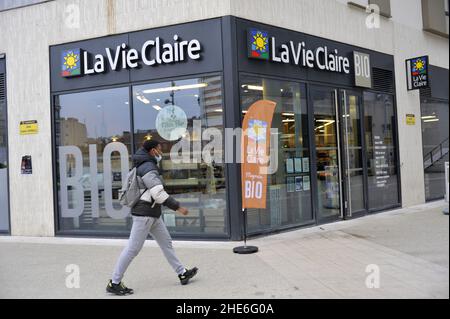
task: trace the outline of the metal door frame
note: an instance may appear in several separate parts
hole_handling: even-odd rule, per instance
[[[342,145],[341,156],[342,156],[341,161],[344,165],[340,165],[340,171],[342,178],[342,201],[345,202],[341,209],[343,219],[349,219],[367,214],[368,203],[367,198],[367,181],[368,181],[366,165],[365,139],[364,130],[363,93],[362,91],[354,89],[339,88],[338,91],[339,98],[338,103],[339,118],[343,118],[345,112],[349,114],[347,102],[348,92],[355,96],[356,96],[359,110],[359,114],[360,124],[358,129],[360,136],[361,157],[363,174],[363,203],[364,207],[363,210],[356,211],[352,211],[351,200],[352,200],[350,175],[350,169],[349,164],[351,163],[347,160],[349,157],[349,146],[343,134],[339,134],[341,139],[340,145]],[[348,127],[347,123],[348,117],[345,117],[345,120],[339,122],[338,130],[345,133],[347,135],[348,131]],[[346,187],[348,187],[348,193]]]
[[[365,149],[363,93],[361,90],[350,88],[342,88],[325,85],[312,84],[308,86],[308,103],[310,106],[311,120],[310,127],[310,133],[312,144],[311,155],[315,157],[314,164],[316,160],[317,151],[314,137],[315,135],[313,119],[314,117],[314,110],[311,91],[318,90],[327,90],[334,95],[334,102],[336,126],[337,164],[339,166],[338,173],[340,211],[338,216],[334,217],[320,217],[318,210],[318,195],[317,182],[314,183],[314,202],[316,221],[319,223],[333,221],[343,219],[343,220],[358,217],[367,214],[368,203],[367,184],[368,179],[367,174],[367,167],[366,159],[367,155]],[[351,211],[351,192],[348,198],[344,182],[350,184],[350,179],[345,174],[347,168],[343,166],[349,164],[346,160],[349,148],[345,146],[345,140],[343,132],[346,131],[345,121],[341,119],[343,115],[343,108],[346,107],[348,91],[356,96],[358,101],[359,109],[360,124],[358,129],[361,141],[361,156],[363,175],[363,199],[364,209],[356,212]],[[313,177],[315,176],[314,181],[317,177],[317,165],[314,165]],[[349,205],[344,204],[345,200]]]

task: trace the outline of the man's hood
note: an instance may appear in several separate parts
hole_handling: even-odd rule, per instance
[[[142,148],[140,148],[133,156],[132,158],[134,166],[138,166],[145,162],[152,162],[156,164],[157,164],[156,158],[155,160],[154,157],[150,156],[146,150]]]

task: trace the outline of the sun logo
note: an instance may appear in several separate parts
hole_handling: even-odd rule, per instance
[[[254,37],[253,35],[254,40],[253,44],[255,45],[257,50],[261,51],[265,51],[266,49],[266,45],[268,44],[266,36],[265,38],[261,32],[258,32]]]
[[[77,55],[72,52],[71,52],[66,56],[64,57],[65,61],[64,64],[68,69],[72,69],[76,67],[79,60],[79,59],[78,55]]]
[[[267,122],[259,120],[254,120],[254,119],[249,121],[248,138],[256,142],[261,142],[266,140],[267,124]]]
[[[81,72],[80,49],[73,49],[75,50],[71,50],[63,51],[61,54],[61,76],[65,77],[69,77],[79,75],[81,75]]]
[[[256,30],[249,30],[248,34],[249,48],[249,57],[260,59],[268,60],[269,56],[268,33],[264,31]]]
[[[419,60],[417,60],[414,66],[417,70],[422,70],[425,66],[424,60],[423,62],[420,58]]]
[[[412,60],[412,74],[418,76],[416,75],[428,73],[427,72],[427,62],[426,58],[422,57],[420,58],[419,58]]]

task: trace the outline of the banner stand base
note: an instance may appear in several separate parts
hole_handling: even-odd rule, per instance
[[[254,246],[241,246],[233,248],[233,252],[239,254],[252,254],[258,252],[258,247]]]

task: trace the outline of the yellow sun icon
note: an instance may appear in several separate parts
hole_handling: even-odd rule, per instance
[[[65,60],[64,64],[68,69],[72,69],[76,67],[78,65],[76,65],[79,60],[78,55],[73,53],[74,52],[71,52],[65,56],[64,59]]]
[[[268,44],[266,36],[265,38],[261,32],[258,32],[257,35],[253,36],[254,40],[256,40],[252,43],[256,46],[257,50],[263,51],[266,49],[266,45]]]
[[[422,70],[424,67],[424,63],[423,61],[419,59],[420,60],[417,60],[415,64],[415,68],[418,70]]]

